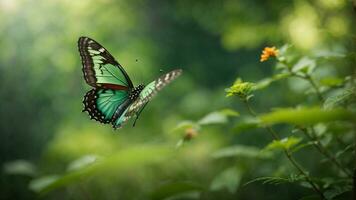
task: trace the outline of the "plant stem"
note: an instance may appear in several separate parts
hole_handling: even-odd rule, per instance
[[[319,89],[314,80],[310,75],[306,74],[305,77],[305,79],[309,81],[309,82],[312,86],[316,92],[316,93],[318,97],[321,102],[324,102],[324,99]]]
[[[309,176],[302,168],[299,163],[295,160],[292,154],[289,150],[289,149],[284,148],[284,153],[290,162],[299,172],[301,174],[305,177],[305,179],[310,185],[316,193],[318,193],[321,198],[326,200],[326,198],[323,193],[318,187],[312,180]],[[271,134],[274,140],[280,140],[280,138],[276,131],[272,129],[273,128],[267,125],[265,127],[267,131]],[[251,115],[255,117],[257,116],[257,114],[251,107],[247,99],[245,99],[243,100]]]
[[[294,72],[288,67],[287,67],[290,74],[291,75],[295,77],[297,77],[305,80],[309,82],[314,89],[317,95],[320,102],[324,102],[324,99],[319,89],[314,80],[309,74],[301,75]]]
[[[249,104],[247,99],[244,99],[243,101],[245,104],[249,112],[252,116],[257,117],[257,115],[251,107],[250,104]]]
[[[334,156],[321,144],[320,140],[316,135],[313,128],[312,127],[312,131],[310,134],[306,128],[299,128],[309,140],[313,142],[313,146],[331,162],[335,164],[344,174],[350,177],[352,177],[352,174],[342,166],[340,162]]]

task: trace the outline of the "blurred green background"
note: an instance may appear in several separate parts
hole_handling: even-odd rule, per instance
[[[13,160],[19,160],[23,176],[12,175],[2,170],[0,182],[0,199],[33,199],[37,197],[36,187],[41,187],[30,181],[35,177],[45,177],[49,180],[67,173],[76,161],[105,160],[104,164],[91,171],[85,171],[79,178],[75,175],[56,190],[45,195],[44,199],[149,199],[163,194],[173,182],[173,190],[191,186],[190,193],[181,199],[195,198],[198,194],[200,199],[295,199],[311,192],[291,184],[275,186],[256,184],[241,186],[234,193],[227,190],[209,190],[211,181],[224,166],[224,160],[215,160],[211,155],[222,146],[241,144],[263,147],[271,140],[261,129],[248,134],[231,134],[231,125],[212,125],[203,130],[197,139],[177,149],[176,144],[184,133],[173,130],[183,120],[198,120],[210,112],[226,108],[234,109],[243,113],[245,108],[235,99],[226,99],[224,90],[238,77],[253,82],[271,74],[273,70],[271,62],[259,63],[259,56],[264,46],[281,46],[288,42],[301,52],[310,53],[331,51],[346,52],[352,48],[355,28],[355,16],[350,2],[346,0],[285,1],[229,0],[220,1],[210,0],[174,0],[170,1],[158,0],[145,1],[141,0],[86,0],[82,1],[60,0],[0,0],[0,162],[1,166]],[[184,71],[182,76],[162,91],[146,108],[133,129],[130,123],[125,127],[115,131],[109,126],[90,120],[86,113],[82,113],[82,97],[90,88],[83,79],[77,41],[80,36],[91,37],[106,47],[125,68],[135,85],[149,82],[160,75],[161,68],[165,72],[181,67]],[[303,88],[283,83],[272,85],[272,90],[261,92],[254,103],[256,108],[262,112],[268,111],[270,107],[291,106],[302,99],[297,95]],[[244,182],[262,173],[279,167],[251,159],[238,159],[234,161],[242,165],[241,178]],[[331,73],[344,75],[348,73],[349,68],[339,65]],[[196,194],[194,188],[208,188]],[[292,88],[296,93],[286,93]]]

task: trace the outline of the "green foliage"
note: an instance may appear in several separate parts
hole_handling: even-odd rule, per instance
[[[351,88],[342,89],[336,92],[336,94],[334,94],[328,97],[325,101],[323,105],[324,108],[328,110],[331,109],[339,107],[347,106],[348,103],[353,101],[356,97],[355,93],[356,89],[355,87],[351,87]]]
[[[264,152],[257,148],[252,146],[239,145],[235,145],[233,146],[227,147],[220,149],[212,154],[213,158],[227,158],[231,157],[244,158],[267,158],[271,155],[266,152]]]
[[[276,68],[277,74],[272,75],[259,81],[250,88],[248,81],[244,85],[240,78],[231,88],[227,90],[229,96],[237,95],[244,103],[249,113],[253,118],[241,116],[234,129],[237,132],[247,132],[259,128],[263,128],[270,133],[273,139],[261,152],[268,152],[278,150],[283,150],[284,154],[289,162],[299,174],[296,175],[292,173],[286,178],[279,176],[264,176],[256,178],[246,183],[245,186],[255,182],[260,182],[267,184],[277,185],[287,183],[299,183],[299,185],[313,190],[317,195],[304,196],[303,199],[334,199],[341,195],[348,196],[353,188],[352,185],[352,175],[349,171],[348,166],[344,163],[354,162],[353,154],[347,153],[351,148],[350,142],[345,142],[340,139],[340,134],[348,138],[355,137],[353,134],[354,131],[351,124],[355,123],[356,116],[355,109],[355,94],[354,77],[338,78],[328,75],[325,77],[319,77],[320,81],[318,82],[313,78],[320,75],[318,72],[318,67],[326,57],[320,56],[304,56],[289,45],[285,45],[278,51]],[[305,87],[301,95],[309,96],[313,93],[320,102],[311,104],[315,104],[319,106],[307,106],[302,102],[296,102],[296,108],[278,108],[269,113],[259,114],[254,111],[247,98],[253,89],[256,92],[273,87],[272,83],[288,80],[290,78],[294,78],[302,80],[311,86],[309,90]],[[329,173],[319,173],[328,178],[315,178],[298,162],[294,156],[296,152],[305,155],[306,148],[315,150],[320,153],[320,157],[315,158],[314,163],[321,162],[329,162],[333,167],[331,178]],[[217,158],[231,158],[238,157],[259,158],[259,154],[253,147],[240,145],[224,148],[212,155]],[[291,134],[281,140],[279,134],[272,126],[278,124],[287,124],[294,128]],[[329,151],[330,146],[334,148],[335,154]],[[338,53],[328,53],[328,55],[334,56]],[[305,138],[296,134],[303,133]],[[345,153],[345,157],[341,158],[340,155]],[[280,174],[280,172],[276,171],[272,173]],[[269,59],[268,54],[264,57]],[[347,177],[339,176],[342,174]]]
[[[252,183],[258,182],[262,182],[262,184],[267,184],[276,185],[288,183],[292,183],[302,181],[306,179],[302,176],[294,174],[292,174],[288,177],[259,177],[249,181],[243,185],[245,185],[245,186]]]
[[[322,194],[327,199],[350,199],[353,191],[352,172],[355,167],[354,147],[356,102],[355,93],[355,50],[354,46],[355,18],[350,2],[343,0],[292,1],[222,0],[190,1],[186,0],[158,1],[123,0],[47,1],[1,0],[0,5],[0,46],[2,50],[0,57],[1,98],[0,111],[0,157],[3,173],[0,179],[0,199],[103,199],[108,200],[125,199],[200,199],[204,200],[231,199],[320,199]],[[185,72],[176,82],[165,89],[146,107],[134,128],[129,125],[117,131],[89,120],[82,112],[82,97],[89,88],[83,80],[80,60],[76,44],[78,37],[83,35],[94,38],[106,47],[127,71],[135,85],[139,83],[147,84],[164,72],[181,67]],[[259,53],[266,44],[277,47],[277,53],[261,64]],[[230,95],[237,98],[223,98]]]
[[[231,109],[223,109],[223,110],[215,112],[210,113],[208,114],[198,121],[198,125],[216,124],[223,123],[227,123],[228,119],[228,117],[235,117],[239,116],[239,113]]]
[[[30,186],[31,189],[37,192],[46,193],[64,186],[70,185],[80,181],[85,177],[92,176],[98,174],[109,174],[115,171],[124,174],[129,170],[134,169],[138,170],[142,167],[154,163],[156,163],[161,160],[167,158],[171,152],[168,148],[156,146],[152,147],[148,146],[146,147],[132,147],[118,152],[114,154],[107,158],[103,158],[98,160],[94,159],[92,156],[88,156],[81,158],[68,166],[69,171],[62,175],[49,175],[42,177],[37,178],[31,181]]]
[[[198,199],[199,195],[199,192],[203,190],[203,187],[191,182],[174,182],[172,183],[168,183],[164,184],[155,190],[151,195],[151,199],[154,200],[161,200],[174,197],[178,197],[182,198],[184,194],[184,199]]]
[[[235,167],[231,167],[231,168],[226,169],[216,176],[213,180],[210,186],[210,189],[214,191],[217,190],[226,189],[231,193],[237,192],[236,191],[240,183],[242,176],[242,171]]]
[[[235,125],[234,130],[237,133],[245,132],[246,131],[257,128],[260,126],[260,120],[258,118],[254,118],[248,117],[246,118],[241,118],[237,124]]]
[[[271,150],[286,149],[288,150],[292,148],[301,142],[302,138],[295,137],[291,136],[291,137],[284,138],[280,140],[274,140],[269,144],[266,146],[264,150]]]
[[[304,108],[296,109],[290,108],[278,109],[270,113],[264,114],[260,116],[261,122],[267,124],[288,123],[298,125],[311,125],[323,122],[341,121],[345,120],[347,121],[351,121],[355,119],[355,114],[349,111],[344,109],[339,109],[325,110],[317,107],[311,108]]]

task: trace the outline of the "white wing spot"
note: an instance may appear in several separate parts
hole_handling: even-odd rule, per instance
[[[166,81],[168,81],[170,77],[170,74],[167,74],[164,79]]]

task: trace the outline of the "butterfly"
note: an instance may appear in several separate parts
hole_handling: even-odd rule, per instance
[[[162,75],[158,78],[145,86],[141,84],[135,87],[134,86],[130,78],[124,69],[105,48],[93,39],[86,37],[80,37],[78,41],[78,47],[82,62],[82,69],[86,83],[93,88],[85,94],[83,101],[84,107],[83,112],[88,112],[90,118],[105,124],[111,123],[115,129],[123,126],[131,117],[136,116],[133,126],[134,126],[140,114],[149,101],[163,88],[169,83],[181,75],[182,71],[181,69],[177,69]]]

